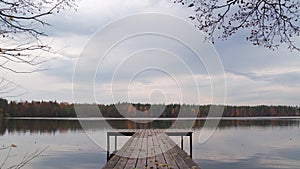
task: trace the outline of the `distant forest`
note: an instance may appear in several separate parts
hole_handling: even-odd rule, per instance
[[[169,104],[168,105],[162,104],[156,104],[152,105],[148,104],[138,104],[120,103],[115,104],[106,105],[102,104],[97,104],[101,113],[103,117],[112,117],[116,118],[129,117],[158,117],[162,118],[185,117],[207,117],[211,105],[207,105]],[[41,101],[23,102],[9,101],[5,99],[0,99],[0,118],[3,117],[77,117],[74,106],[74,104],[63,102],[59,103],[55,101]],[[256,106],[225,106],[224,108],[223,117],[248,117],[271,116],[300,116],[299,107],[295,106],[275,106],[260,105]],[[92,117],[92,116],[87,109],[86,117]],[[89,104],[80,104],[83,106],[87,106]],[[81,106],[78,103],[77,106]]]

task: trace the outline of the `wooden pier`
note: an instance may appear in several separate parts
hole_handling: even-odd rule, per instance
[[[163,132],[162,130],[146,129],[142,129],[140,130],[131,131],[125,132],[112,132],[108,133],[108,141],[110,136],[115,136],[115,147],[116,143],[117,135],[127,134],[127,136],[132,135],[132,136],[118,152],[111,158],[109,160],[103,168],[106,169],[146,169],[163,169],[167,168],[171,169],[201,169],[183,149],[183,142],[181,142],[182,149],[166,134],[174,136],[182,136],[182,134],[187,134],[190,138],[190,144],[192,139],[192,132],[184,132],[186,133],[178,132]],[[190,155],[192,155],[192,151],[191,144],[190,147]],[[109,147],[109,140],[108,142],[108,149]]]

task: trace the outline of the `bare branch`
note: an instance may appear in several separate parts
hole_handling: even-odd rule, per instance
[[[19,169],[23,167],[31,161],[33,160],[42,154],[48,147],[44,147],[46,148],[40,149],[38,148],[36,151],[29,155],[26,154],[23,158],[22,161],[15,165],[13,165],[7,168],[8,169]]]
[[[197,27],[207,33],[207,39],[214,42],[214,37],[225,40],[238,31],[243,29],[249,31],[249,35],[245,38],[254,45],[262,46],[274,50],[281,44],[285,43],[291,51],[295,50],[300,52],[300,49],[292,39],[299,36],[300,32],[300,2],[297,0],[229,0],[225,1],[211,0],[175,0],[175,3],[181,3],[184,5],[195,8],[195,15],[189,18],[198,20]]]
[[[4,160],[1,165],[0,168],[1,169],[2,169],[5,164],[7,161],[9,157],[11,152],[12,146],[8,146],[10,147],[6,147],[5,150],[6,148],[9,149],[7,154],[4,159]]]
[[[19,85],[16,83],[12,81],[7,78],[8,75],[6,74],[7,75],[2,75],[0,78],[0,97],[15,97],[20,96],[25,94],[25,92],[21,92],[21,90],[19,93],[19,89],[25,89],[23,88]],[[2,147],[4,148],[0,148],[0,150],[8,148],[9,147]],[[16,91],[18,92],[15,92]]]
[[[42,51],[48,54],[54,54],[54,52],[49,45],[43,43],[40,38],[47,35],[38,28],[45,26],[51,25],[45,21],[44,16],[52,15],[58,11],[72,9],[77,6],[75,0],[57,0],[53,1],[39,0],[0,0],[0,68],[3,72],[24,73],[30,73],[47,70],[47,68],[42,68],[43,63],[49,60],[42,55]],[[0,94],[6,97],[12,97],[22,95],[22,93],[17,95],[8,94],[21,87],[8,79],[5,74],[4,76],[0,77]]]
[[[10,1],[0,0],[0,33],[1,37],[0,46],[0,69],[16,73],[30,73],[38,71],[45,70],[40,68],[33,68],[49,60],[45,58],[42,58],[38,52],[54,53],[49,46],[42,43],[40,39],[41,36],[47,36],[44,32],[40,31],[39,26],[51,25],[43,19],[44,16],[51,15],[61,10],[70,9],[76,7],[75,0],[59,0],[55,1],[35,0],[12,0]],[[19,70],[17,64],[25,64],[33,67],[31,70]],[[14,42],[14,45],[8,45]]]
[[[20,162],[9,167],[6,168],[9,169],[19,169],[23,167],[31,161],[40,156],[48,147],[46,147],[42,149],[38,148],[32,153],[28,155],[29,154],[25,154],[21,161]],[[0,149],[0,151],[3,150],[8,149],[8,151],[6,155],[4,160],[0,166],[0,169],[2,169],[7,162],[11,156],[12,147],[13,148],[17,146],[13,144],[10,146],[8,146]]]

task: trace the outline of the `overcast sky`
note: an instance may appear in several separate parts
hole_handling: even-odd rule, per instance
[[[195,56],[186,48],[174,41],[167,38],[146,35],[137,37],[119,44],[106,58],[100,65],[94,75],[94,100],[80,100],[84,102],[110,103],[120,101],[168,103],[173,102],[207,104],[212,102],[211,78],[214,77],[209,75],[204,64],[195,60]],[[8,78],[21,86],[16,92],[24,93],[23,95],[8,99],[17,100],[52,100],[73,102],[72,89],[73,85],[72,81],[76,63],[89,39],[96,35],[94,33],[106,25],[123,17],[139,13],[150,12],[162,13],[176,16],[190,22],[188,18],[192,11],[178,4],[174,4],[172,0],[84,0],[78,2],[78,11],[67,11],[45,18],[51,23],[51,27],[43,28],[49,36],[42,39],[51,43],[54,48],[59,50],[55,59],[45,63],[44,67],[49,67],[49,70],[30,74],[8,74]],[[214,45],[223,66],[226,80],[226,104],[235,105],[259,105],[263,104],[274,105],[300,105],[300,59],[299,52],[290,52],[284,45],[274,52],[264,48],[253,46],[246,40],[242,33],[230,37],[227,41],[219,41]],[[156,68],[142,70],[148,66],[164,67],[164,71]],[[216,97],[214,103],[223,103],[222,98]],[[199,46],[206,46],[199,39]],[[155,49],[150,52],[142,49]],[[182,30],[174,28],[173,32]],[[297,45],[300,46],[299,39]],[[87,65],[86,70],[90,69]]]

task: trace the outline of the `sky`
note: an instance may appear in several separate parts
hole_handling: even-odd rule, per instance
[[[60,102],[82,102],[93,103],[134,102],[208,104],[247,105],[300,105],[300,59],[299,52],[290,52],[285,45],[274,51],[252,45],[245,40],[244,32],[234,35],[225,41],[218,41],[212,46],[195,36],[190,40],[192,44],[197,44],[199,49],[203,51],[200,58],[181,42],[171,38],[153,34],[145,34],[126,39],[113,48],[101,62],[95,53],[91,54],[91,49],[96,53],[102,47],[110,42],[110,40],[118,37],[120,32],[131,31],[124,28],[133,29],[142,26],[146,29],[159,25],[165,25],[165,20],[159,19],[153,23],[136,22],[132,23],[128,22],[122,25],[119,21],[129,16],[146,13],[154,13],[165,14],[179,18],[194,27],[188,17],[193,14],[193,11],[169,0],[80,0],[78,4],[77,10],[65,11],[45,18],[52,26],[40,28],[49,35],[41,39],[50,43],[58,52],[48,56],[51,60],[41,65],[48,70],[27,74],[15,74],[10,72],[6,74],[9,79],[20,86],[17,90],[13,91],[10,95],[15,97],[6,97],[10,100],[22,101],[41,100],[56,100]],[[169,33],[175,36],[183,36],[190,37],[194,31],[187,32],[176,26],[168,29]],[[216,64],[222,71],[215,73],[217,68],[208,66],[205,59],[212,48],[216,54],[206,59],[217,59]],[[105,40],[97,38],[109,34],[113,34]],[[80,59],[89,54],[94,56],[88,59]],[[300,45],[299,37],[296,38],[296,44]],[[110,26],[108,33],[102,30]],[[201,36],[202,32],[194,28]],[[94,44],[94,48],[89,48],[90,44]],[[91,65],[95,65],[97,69],[92,69]],[[225,90],[221,87],[225,84]]]

